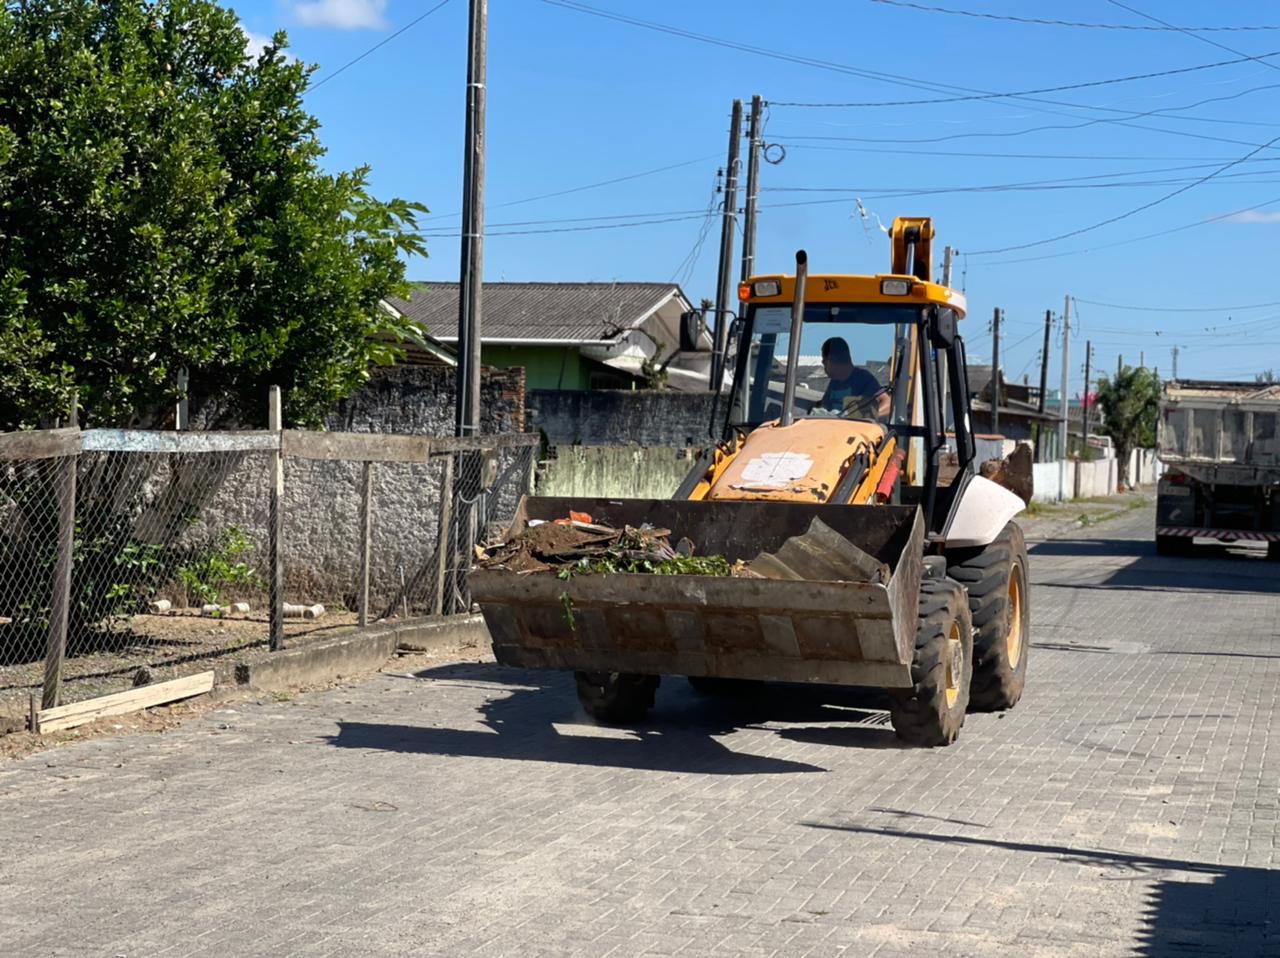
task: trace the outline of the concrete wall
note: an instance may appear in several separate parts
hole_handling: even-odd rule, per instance
[[[615,496],[623,498],[669,498],[695,465],[700,450],[684,448],[625,446],[562,446],[551,448],[542,468],[537,485],[538,494],[550,496]]]
[[[637,444],[641,446],[702,447],[709,442],[712,393],[687,393],[665,390],[608,390],[574,391],[531,390],[528,395],[529,427],[544,433],[549,446],[580,444],[588,446]]]
[[[1119,480],[1118,461],[1112,457],[1089,462],[1069,461],[1065,470],[1068,498],[1088,498],[1113,495],[1117,492]],[[1033,464],[1033,500],[1043,502],[1060,501],[1059,488],[1060,463],[1056,461]],[[1136,450],[1131,454],[1129,478],[1132,485],[1143,486],[1154,484],[1162,470],[1153,450]]]
[[[327,605],[352,607],[359,570],[361,463],[285,460],[285,536],[283,544],[287,601],[320,601]],[[422,464],[378,464],[374,469],[371,591],[375,604],[393,601],[400,587],[402,570],[411,595],[410,606],[426,599],[434,571],[444,465],[436,461]],[[454,369],[406,366],[375,370],[369,384],[338,405],[325,424],[332,431],[448,436],[454,434]],[[201,510],[187,540],[214,540],[231,526],[243,531],[256,547],[249,561],[265,573],[266,565],[268,489],[265,455],[239,456]],[[525,417],[523,369],[484,370],[481,386],[482,433],[522,431]],[[530,490],[537,449],[509,450],[499,455],[500,481],[490,501],[489,521],[506,522],[520,495]]]

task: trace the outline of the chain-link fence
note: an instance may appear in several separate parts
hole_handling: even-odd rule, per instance
[[[530,491],[538,454],[537,437],[519,435],[460,440],[366,434],[287,433],[146,433],[105,430],[60,430],[0,436],[0,716],[26,715],[34,693],[46,708],[194,672],[384,619],[469,611],[465,577],[478,541],[511,519],[521,495]]]

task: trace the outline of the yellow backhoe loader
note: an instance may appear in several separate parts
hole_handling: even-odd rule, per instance
[[[755,276],[739,288],[743,311],[729,338],[737,346],[731,390],[716,417],[723,431],[670,501],[529,497],[523,501],[510,535],[579,511],[612,528],[654,526],[695,544],[698,552],[736,562],[792,548],[789,577],[623,574],[571,576],[477,568],[469,585],[485,616],[498,662],[519,667],[574,670],[582,706],[602,722],[638,722],[652,706],[660,676],[678,675],[707,690],[730,680],[765,680],[885,687],[889,692],[892,724],[900,739],[926,747],[953,742],[969,710],[1009,709],[1023,693],[1029,650],[1027,552],[1015,517],[1024,503],[1009,491],[975,473],[964,346],[958,331],[965,297],[931,280],[932,221],[927,218],[898,218],[891,229],[892,270],[883,276],[809,274],[805,253],[797,253],[795,275]],[[820,560],[806,566],[804,537],[816,520],[881,566],[881,576],[834,576]],[[945,452],[953,467],[940,467]]]

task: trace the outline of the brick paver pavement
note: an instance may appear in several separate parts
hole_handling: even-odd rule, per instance
[[[936,751],[899,748],[872,692],[777,689],[766,702],[719,703],[695,697],[680,679],[664,682],[653,721],[634,732],[594,727],[581,715],[567,677],[517,672],[486,663],[445,665],[418,676],[382,674],[355,687],[218,711],[161,736],[102,739],[34,756],[0,768],[0,954],[19,956],[441,955],[942,956],[1280,955],[1277,800],[1280,783],[1280,576],[1275,565],[1253,557],[1156,558],[1149,509],[1033,548],[1034,649],[1027,697],[1008,715],[972,715],[957,745]]]

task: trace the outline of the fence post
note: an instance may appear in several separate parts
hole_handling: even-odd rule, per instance
[[[270,462],[271,482],[269,505],[269,627],[270,649],[275,652],[284,648],[283,614],[284,610],[283,581],[283,518],[284,474],[282,446],[278,445],[271,454]],[[281,440],[282,424],[281,395],[280,386],[270,386],[269,391],[269,428]]]
[[[58,552],[53,577],[49,628],[47,637],[42,705],[45,709],[56,707],[59,703],[61,688],[62,667],[67,641],[74,543],[77,466],[78,456],[65,456],[59,466],[58,489]]]
[[[438,519],[436,579],[432,610],[438,616],[444,613],[445,602],[444,600],[448,561],[451,547],[453,515],[454,457],[453,453],[449,453],[444,459],[444,472],[440,489],[441,504]]]
[[[366,461],[363,465],[363,476],[360,512],[361,528],[360,563],[358,603],[358,624],[361,629],[368,625],[369,587],[371,558],[372,502],[374,467],[372,462]]]

